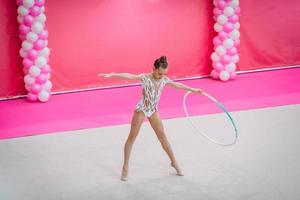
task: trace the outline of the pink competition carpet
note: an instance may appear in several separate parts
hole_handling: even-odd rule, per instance
[[[113,89],[107,89],[57,95],[53,95],[50,101],[46,103],[33,103],[27,102],[24,98],[15,100],[0,101],[0,139],[10,138],[42,134],[60,131],[99,127],[130,123],[133,110],[140,97],[141,90],[141,86],[133,86]],[[183,83],[192,86],[201,88],[221,102],[230,111],[234,111],[260,108],[300,103],[300,68],[289,69],[263,72],[251,73],[239,75],[236,80],[227,82],[216,81],[209,79],[202,79],[183,81]],[[184,116],[182,105],[182,101],[185,91],[172,88],[166,87],[162,95],[159,108],[161,116],[164,119]],[[213,103],[203,96],[190,95],[188,99],[188,107],[192,115],[206,114],[220,112],[220,109]]]

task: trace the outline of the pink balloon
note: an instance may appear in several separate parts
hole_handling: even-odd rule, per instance
[[[239,6],[234,9],[235,15],[236,13],[239,17],[240,14],[240,10],[241,11]]]
[[[33,61],[38,57],[38,52],[36,50],[32,49],[31,48],[28,52],[27,57],[28,58]]]
[[[240,45],[240,40],[238,39],[234,41],[234,45],[237,49]]]
[[[16,0],[17,5],[19,6],[23,4],[23,0]]]
[[[22,34],[20,34],[19,37],[21,41],[24,41],[26,38],[26,36]]]
[[[221,45],[222,43],[222,41],[218,38],[220,37],[214,37],[213,42],[214,45],[217,46]]]
[[[37,95],[33,94],[29,92],[27,95],[27,100],[32,101],[37,101],[38,98]]]
[[[237,74],[235,72],[231,72],[230,75],[230,79],[233,80],[236,78]]]
[[[47,75],[43,73],[42,73],[37,77],[36,78],[36,83],[41,84],[45,83],[48,79]]]
[[[213,12],[215,14],[213,15],[218,16],[222,14],[222,10],[221,10],[216,7],[213,9]]]
[[[224,32],[225,31],[220,31],[218,34],[220,40],[223,41],[223,40],[228,38],[228,33]]]
[[[27,72],[27,69],[29,73],[29,71],[30,67],[24,66],[23,65],[23,69],[26,69]],[[26,74],[27,74],[27,73],[26,73]]]
[[[216,70],[213,69],[210,74],[210,76],[214,79],[218,79],[219,75],[217,71],[216,73]]]
[[[19,33],[24,34],[22,35],[26,35],[29,31],[30,33],[30,28],[27,26],[23,24],[22,23],[19,27]]]
[[[218,9],[223,10],[226,6],[227,5],[225,1],[223,0],[218,0],[217,3],[217,8],[220,8]]]
[[[25,17],[24,15],[23,21],[26,26],[31,26],[33,24],[34,20],[34,18],[30,15],[26,15]]]
[[[31,85],[30,92],[34,94],[38,94],[41,90],[42,88],[40,84],[34,83]]]
[[[29,11],[31,15],[35,17],[39,15],[41,12],[41,8],[38,6],[34,6],[32,7],[31,7]]]
[[[227,53],[229,56],[233,56],[237,53],[237,49],[235,47],[231,47],[233,48],[228,49]]]
[[[213,66],[216,71],[217,72],[221,72],[224,68],[223,64],[219,62],[215,62],[214,64],[213,62]]]
[[[234,28],[232,23],[228,22],[223,25],[223,30],[228,33],[232,31],[233,29]]]
[[[234,23],[235,23],[239,21],[239,16],[235,14],[236,15],[234,15],[230,17],[229,18],[229,22]]]
[[[51,69],[49,65],[47,64],[41,68],[41,72],[45,74],[52,72],[51,71]]]
[[[44,40],[48,38],[48,31],[47,30],[43,30],[39,35],[40,40],[41,39],[45,39]]]
[[[35,42],[34,43],[34,49],[39,50],[43,49],[45,46],[45,41],[41,39],[39,39]]]
[[[229,55],[225,55],[221,57],[221,63],[224,65],[228,64],[231,60],[231,57]]]
[[[33,63],[30,59],[26,58],[25,59],[24,58],[22,62],[24,67],[29,68],[33,65]]]
[[[40,7],[44,5],[45,4],[45,0],[35,0],[35,5],[39,6]]]
[[[46,79],[49,80],[51,76],[51,73],[47,73],[49,74],[46,74]]]
[[[23,72],[24,74],[28,74],[29,70],[29,68],[25,67],[23,67]]]

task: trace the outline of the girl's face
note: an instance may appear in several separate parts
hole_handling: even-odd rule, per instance
[[[160,67],[161,68],[156,69],[154,66],[153,70],[153,74],[152,72],[154,78],[157,79],[161,79],[163,76],[167,74],[168,68],[164,69]]]

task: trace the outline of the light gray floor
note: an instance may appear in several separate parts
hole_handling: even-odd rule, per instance
[[[13,139],[0,141],[0,199],[7,200],[17,199],[28,200],[58,200],[63,199],[82,200],[90,199],[95,200],[114,199],[145,200],[155,199],[169,200],[182,199],[186,200],[190,199],[255,200],[292,200],[300,199],[300,105],[284,106],[264,109],[241,111],[232,113],[239,127],[239,138],[237,143],[230,147],[221,147],[209,142],[196,132],[188,123],[185,118],[166,120],[164,122],[167,134],[177,158],[185,174],[182,178],[174,175],[173,169],[169,167],[169,161],[159,144],[148,122],[144,124],[132,152],[129,182],[119,182],[119,178],[123,156],[123,145],[128,133],[129,125],[90,129]],[[222,133],[230,134],[230,126],[226,126],[219,114],[194,118],[202,128],[211,132],[216,131],[220,127],[224,129]]]

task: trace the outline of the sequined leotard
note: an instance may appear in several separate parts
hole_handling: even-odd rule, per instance
[[[156,80],[150,75],[152,74],[141,74],[143,91],[142,90],[142,95],[141,99],[136,106],[135,110],[139,112],[141,111],[146,115],[144,116],[150,117],[152,114],[158,110],[158,103],[160,98],[161,92],[165,85],[170,82],[169,78],[165,76],[158,80]]]

